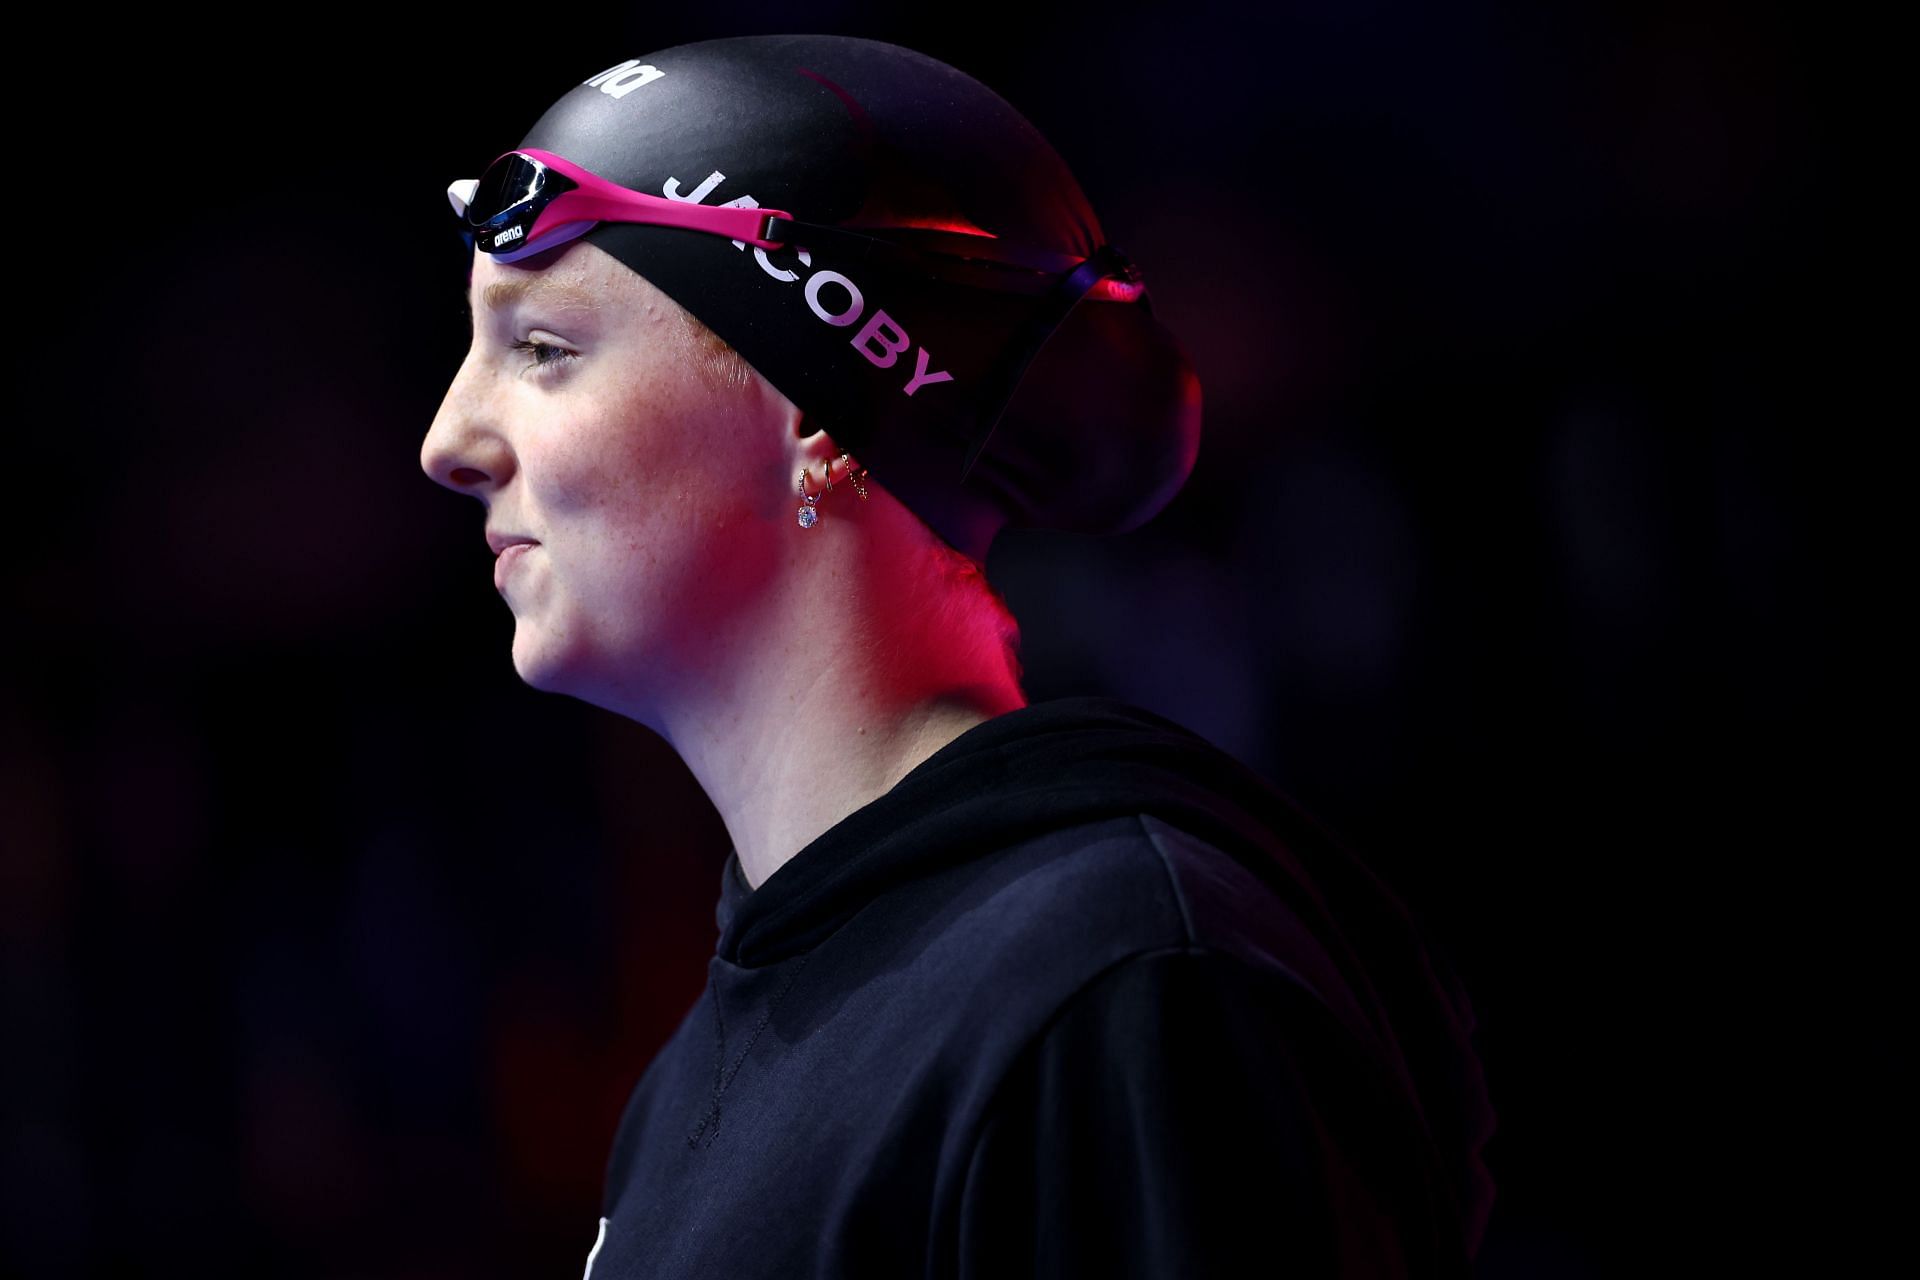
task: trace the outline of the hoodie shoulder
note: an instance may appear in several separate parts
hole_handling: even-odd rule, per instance
[[[1189,944],[1239,960],[1255,969],[1278,972],[1296,982],[1353,1025],[1361,1023],[1360,998],[1349,985],[1326,943],[1300,915],[1245,863],[1210,842],[1149,813],[1135,819],[1180,909]]]
[[[1182,946],[1200,948],[1236,958],[1257,968],[1282,971],[1328,1002],[1345,987],[1321,940],[1294,909],[1242,859],[1154,814],[1140,811],[1050,830],[1004,851],[999,872],[988,878],[1004,886],[994,893],[990,921],[1006,933],[1034,927],[1055,936],[1063,920],[1075,923],[1069,937],[1108,943],[1099,949],[1108,963],[1119,954]]]
[[[1358,1005],[1322,939],[1259,876],[1229,852],[1144,811],[1054,829],[1021,842],[973,869],[977,879],[966,896],[973,899],[964,945],[969,954],[996,956],[995,967],[1030,982],[1038,972],[1052,971],[1064,992],[1130,957],[1168,949],[1201,949],[1291,981],[1355,1026],[1361,1022]]]

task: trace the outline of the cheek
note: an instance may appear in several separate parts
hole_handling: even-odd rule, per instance
[[[541,515],[556,538],[564,537],[573,583],[583,594],[606,600],[673,596],[685,606],[692,597],[725,597],[766,579],[782,515],[791,522],[800,502],[797,476],[784,477],[777,422],[709,391],[635,381],[582,388],[569,411],[556,414],[539,469]]]
[[[651,424],[618,413],[591,401],[576,412],[562,415],[544,441],[543,455],[527,468],[549,516],[568,519],[624,519],[636,504],[635,500],[664,478],[671,453]]]
[[[709,405],[685,403],[684,391],[670,380],[632,375],[581,384],[556,445],[572,454],[564,468],[576,489],[601,495],[646,493],[665,487],[680,487],[680,479],[714,443],[702,417]]]
[[[742,487],[713,469],[724,461],[721,453],[682,440],[685,419],[637,414],[627,419],[578,417],[572,421],[570,439],[546,458],[546,483],[540,486],[541,519],[561,543],[572,586],[583,595],[612,601],[676,590],[671,578],[713,572],[717,537],[733,539],[743,532]]]

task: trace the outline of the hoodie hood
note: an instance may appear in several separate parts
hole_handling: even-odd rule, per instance
[[[959,862],[1062,827],[1135,813],[1151,814],[1216,846],[1254,870],[1312,928],[1363,1003],[1371,1034],[1412,1096],[1445,1167],[1470,1257],[1479,1250],[1495,1187],[1480,1155],[1496,1124],[1473,1034],[1476,1024],[1469,996],[1453,968],[1426,939],[1407,907],[1354,853],[1266,779],[1189,729],[1149,711],[1106,696],[1076,696],[1032,704],[974,725],[920,763],[887,792],[819,835],[754,891],[730,852],[722,872],[716,957],[742,970],[758,969],[811,950],[876,897]]]

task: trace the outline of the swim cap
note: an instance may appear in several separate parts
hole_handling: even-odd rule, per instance
[[[1176,339],[1154,318],[1138,270],[1109,245],[1075,177],[1039,131],[993,91],[949,65],[898,45],[839,35],[776,35],[716,39],[681,45],[597,71],[554,103],[521,141],[635,192],[716,206],[783,211],[797,222],[885,238],[918,252],[881,254],[854,235],[810,237],[803,228],[777,249],[683,227],[599,220],[583,236],[645,278],[714,331],[950,545],[982,564],[997,530],[1008,525],[1107,534],[1135,528],[1163,508],[1191,474],[1200,430],[1200,385]],[[1004,265],[1008,257],[1046,270]]]

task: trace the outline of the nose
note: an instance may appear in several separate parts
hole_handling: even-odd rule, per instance
[[[512,455],[489,411],[477,361],[470,354],[450,384],[423,441],[420,458],[422,469],[432,480],[450,489],[480,497],[504,484],[512,469]]]

